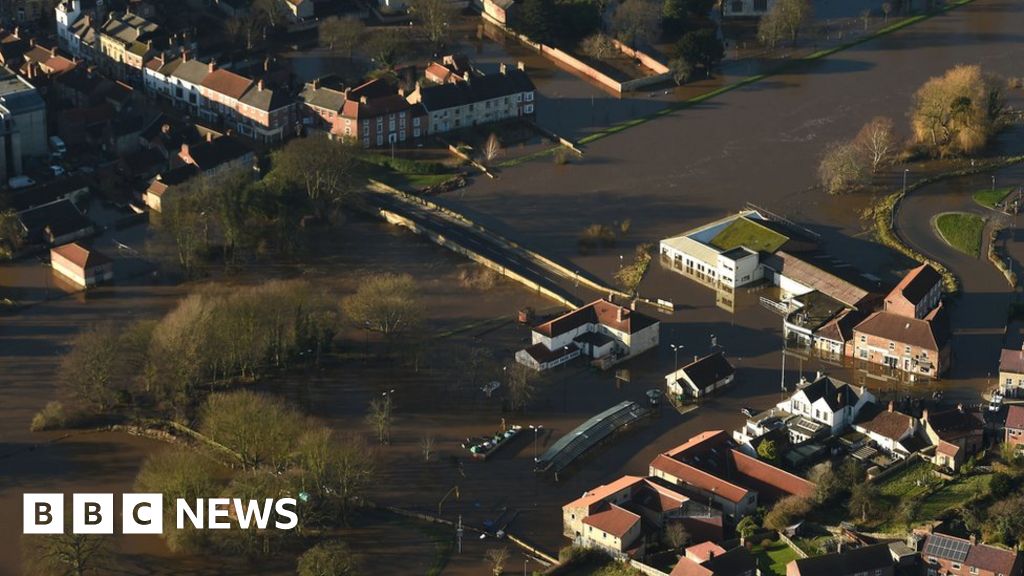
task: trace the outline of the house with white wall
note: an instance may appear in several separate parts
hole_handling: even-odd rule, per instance
[[[875,396],[864,387],[855,388],[849,384],[832,378],[819,372],[814,381],[810,382],[802,378],[796,390],[789,398],[777,404],[779,409],[790,414],[803,416],[813,421],[829,427],[833,435],[837,435],[852,425],[861,411],[868,405],[876,402]]]
[[[544,370],[564,363],[580,355],[585,355],[596,360],[616,362],[638,355],[658,345],[660,333],[660,321],[629,308],[615,304],[607,300],[600,299],[534,327],[532,334],[532,345],[515,353],[517,362],[537,370]]]

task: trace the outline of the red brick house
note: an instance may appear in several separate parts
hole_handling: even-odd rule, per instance
[[[925,433],[932,445],[937,446],[932,462],[937,466],[944,467],[957,471],[969,458],[982,449],[984,437],[984,421],[975,413],[964,409],[960,404],[957,408],[941,412],[931,413],[927,409],[923,411],[921,421]]]
[[[881,311],[872,314],[854,328],[854,350],[856,359],[884,365],[913,374],[936,378],[948,371],[950,360],[950,338],[948,317],[944,307],[940,304],[922,319]]]
[[[1005,424],[1005,435],[1004,440],[1007,445],[1015,447],[1017,452],[1024,451],[1024,406],[1016,405],[1009,406],[1009,409]]]
[[[1022,576],[1024,572],[1024,561],[1018,552],[983,544],[978,544],[974,536],[966,539],[935,532],[926,535],[921,554],[928,576]]]
[[[880,543],[849,550],[790,561],[786,567],[786,576],[893,576],[895,569],[895,563],[887,543]]]
[[[902,316],[922,319],[934,308],[938,305],[941,296],[942,286],[942,279],[940,274],[927,264],[923,264],[910,271],[890,293],[884,298],[884,311]]]

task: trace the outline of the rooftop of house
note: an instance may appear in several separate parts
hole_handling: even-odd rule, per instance
[[[955,408],[939,412],[925,411],[922,415],[922,421],[926,423],[940,439],[950,441],[982,431],[984,424],[983,420],[975,412],[964,409],[961,404]]]
[[[817,337],[826,339],[836,342],[844,343],[852,340],[854,327],[864,319],[864,314],[856,310],[846,309],[817,329],[814,333]]]
[[[716,553],[713,557],[699,563],[691,559],[688,554],[679,559],[669,576],[740,576],[753,573],[757,570],[757,563],[755,558],[746,547],[739,546],[728,551],[724,551],[720,554]]]
[[[706,541],[701,543],[687,547],[685,550],[685,556],[697,562],[704,562],[711,558],[725,553],[727,551],[716,543],[710,541]]]
[[[1001,349],[999,367],[1000,372],[1007,372],[1020,374],[1024,374],[1024,349]]]
[[[793,325],[813,331],[817,331],[821,327],[835,318],[842,312],[848,309],[845,304],[817,290],[793,298],[793,301],[798,302],[801,306],[786,316],[786,322]]]
[[[894,562],[887,543],[882,543],[825,555],[793,560],[797,568],[797,573],[804,576],[839,575],[867,573],[871,574],[892,566]]]
[[[201,82],[202,86],[210,90],[227,96],[234,99],[239,99],[243,96],[253,83],[253,80],[223,68],[215,68],[205,76]]]
[[[659,513],[678,509],[690,499],[669,487],[659,483],[654,479],[643,477],[626,475],[612,482],[589,491],[579,498],[563,506],[563,509],[573,509],[586,508],[588,514],[601,509],[608,504],[607,500],[614,495],[623,491],[627,491],[627,498],[616,503],[627,509],[633,510],[638,507]]]
[[[229,135],[225,135],[217,138],[213,138],[193,144],[183,144],[180,153],[183,160],[189,159],[203,171],[207,171],[226,163],[243,158],[253,152],[239,139]]]
[[[859,400],[863,389],[858,389],[847,383],[819,373],[813,382],[806,383],[806,380],[802,381],[795,392],[802,392],[811,404],[820,399],[824,399],[829,408],[834,412],[848,406],[855,406]]]
[[[942,280],[941,275],[928,264],[922,264],[907,273],[888,295],[887,299],[897,296],[901,296],[916,306],[937,284],[941,284]]]
[[[420,101],[425,108],[431,112],[499,98],[515,94],[535,91],[534,84],[523,70],[511,67],[503,67],[503,72],[469,77],[468,81],[419,87]]]
[[[154,23],[128,11],[122,14],[111,13],[106,22],[101,26],[101,31],[104,35],[115,38],[126,45],[141,39],[158,31],[159,27]]]
[[[347,99],[346,95],[343,89],[338,89],[322,85],[318,83],[307,83],[299,96],[304,103],[310,106],[338,112],[342,110]]]
[[[268,112],[280,109],[290,105],[294,101],[288,95],[285,90],[277,89],[273,89],[267,86],[263,80],[258,80],[252,84],[240,100],[244,104],[261,111]]]
[[[89,184],[82,175],[78,174],[20,190],[10,196],[10,206],[18,213],[36,206],[41,206],[80,192],[88,192]]]
[[[871,292],[861,286],[860,280],[854,277],[858,275],[849,267],[841,270],[830,259],[812,251],[804,253],[799,257],[787,250],[779,250],[765,258],[764,265],[803,285],[818,291],[825,295],[834,299],[847,306],[857,308]]]
[[[111,260],[98,251],[89,249],[75,242],[51,248],[51,253],[57,254],[66,259],[75,266],[83,270],[85,270],[111,263]]]
[[[682,379],[684,375],[699,388],[704,388],[712,385],[734,374],[735,370],[723,353],[719,351],[697,359],[681,368],[671,375],[677,380]]]
[[[54,236],[62,236],[69,233],[88,228],[92,226],[92,222],[80,212],[76,206],[68,199],[62,199],[45,205],[32,208],[18,214],[19,219],[26,230],[29,236],[36,236],[48,228]]]
[[[701,433],[683,444],[657,456],[650,466],[668,473],[685,481],[690,485],[705,492],[712,492],[732,502],[741,502],[750,491],[756,491],[771,499],[787,495],[807,495],[813,492],[815,486],[806,480],[734,449],[728,434],[720,429]]]
[[[937,307],[930,312],[924,319],[911,318],[884,311],[878,311],[873,313],[855,327],[855,331],[898,343],[935,351],[942,350],[948,342],[950,337],[948,319],[944,306],[940,303]]]
[[[744,247],[757,252],[773,253],[789,240],[787,236],[766,225],[765,221],[759,221],[745,217],[741,217],[734,220],[711,239],[708,244],[723,252],[739,247]]]
[[[620,332],[634,334],[646,328],[659,323],[657,319],[616,304],[604,299],[600,299],[536,326],[533,330],[547,337],[555,337],[574,330],[587,324],[602,325]]]
[[[914,424],[914,417],[895,411],[891,401],[886,409],[877,408],[862,413],[855,425],[865,430],[895,441],[899,441]]]
[[[969,539],[962,538],[946,534],[936,532],[927,535],[922,550],[922,556],[927,562],[930,557],[939,558],[998,574],[1011,575],[1021,562],[1020,553],[985,544],[978,544]]]
[[[176,64],[172,73],[174,77],[193,85],[201,85],[206,77],[210,72],[210,64],[195,59],[187,55],[184,55],[176,60]]]
[[[602,510],[587,516],[583,521],[583,523],[621,539],[624,536],[636,525],[641,522],[641,517],[637,514],[629,511],[615,504],[610,504]]]
[[[551,362],[569,354],[576,352],[578,348],[574,342],[564,347],[558,348],[554,350],[550,350],[542,344],[538,343],[525,348],[524,351],[539,364],[545,364]]]
[[[1019,430],[1024,429],[1024,406],[1018,405],[1011,405],[1008,410],[1005,425],[1004,427]]]
[[[34,86],[5,66],[0,66],[0,107],[14,114],[25,113],[45,108],[45,103]]]

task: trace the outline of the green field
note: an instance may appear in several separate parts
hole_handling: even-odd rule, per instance
[[[974,257],[978,257],[980,253],[983,231],[985,223],[984,218],[973,214],[957,212],[940,214],[935,220],[934,224],[941,238],[954,249]]]
[[[745,218],[737,218],[710,241],[711,245],[723,251],[727,251],[737,247],[743,246],[755,251],[762,251],[772,253],[779,249],[789,238],[766,227]]]
[[[761,569],[762,575],[766,576],[772,574],[779,576],[785,576],[786,572],[786,565],[791,561],[799,558],[798,553],[781,540],[778,540],[765,547],[759,545],[754,547],[751,551],[757,559],[758,565]]]
[[[1011,187],[1005,187],[1003,188],[987,189],[974,192],[972,195],[973,200],[979,204],[988,208],[995,209],[997,204],[1003,201],[1010,193],[1014,189]]]

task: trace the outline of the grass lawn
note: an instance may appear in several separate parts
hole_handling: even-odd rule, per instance
[[[981,474],[961,478],[943,487],[923,500],[920,515],[922,520],[934,519],[947,510],[957,507],[976,495],[988,493],[992,474]]]
[[[715,247],[724,251],[743,246],[755,251],[774,252],[787,241],[786,237],[764,226],[743,218],[738,218],[715,236],[710,243]]]
[[[381,154],[365,154],[361,158],[364,162],[370,177],[374,178],[396,188],[415,191],[439,184],[456,176],[454,171],[440,163],[396,158]]]
[[[940,214],[935,220],[934,224],[939,234],[945,242],[957,250],[974,257],[979,257],[985,220],[981,217],[973,214],[956,212]]]
[[[995,209],[997,204],[1005,199],[1013,189],[1013,187],[1003,187],[1005,188],[987,189],[977,191],[972,194],[973,200],[979,204],[988,208]]]
[[[883,496],[898,498],[911,497],[917,497],[925,491],[926,486],[917,484],[917,480],[927,480],[930,476],[930,464],[920,459],[915,459],[916,461],[880,482],[879,489]]]
[[[796,552],[785,543],[780,540],[776,540],[766,547],[756,546],[752,549],[752,553],[756,558],[763,575],[773,574],[777,576],[785,576],[786,572],[786,565],[791,561],[799,558]]]

